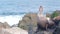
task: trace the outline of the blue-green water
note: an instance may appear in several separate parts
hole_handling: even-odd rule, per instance
[[[52,12],[56,10],[60,10],[60,0],[0,0],[0,15],[13,15],[17,14],[20,15],[20,13],[24,13],[33,12],[38,12],[39,10],[39,6],[41,6],[42,5],[44,9],[44,13],[48,12]],[[14,14],[14,12],[15,12],[15,13]]]

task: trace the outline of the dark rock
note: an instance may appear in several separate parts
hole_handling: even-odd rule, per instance
[[[18,27],[18,24],[15,24],[10,27]]]
[[[60,28],[58,26],[53,33],[54,34],[60,34]]]

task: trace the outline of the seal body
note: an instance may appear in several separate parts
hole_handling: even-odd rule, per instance
[[[44,15],[42,14],[38,14],[37,19],[37,25],[38,29],[46,30],[47,29],[48,21]]]

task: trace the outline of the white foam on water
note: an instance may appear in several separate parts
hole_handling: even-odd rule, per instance
[[[18,24],[20,19],[21,20],[23,19],[21,18],[25,15],[11,15],[7,16],[0,16],[0,22],[5,23],[3,22],[7,22],[11,27],[13,24]]]

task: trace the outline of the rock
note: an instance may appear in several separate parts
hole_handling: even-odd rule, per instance
[[[0,23],[0,29],[3,28],[10,28],[9,24],[6,22],[2,23],[1,21]]]
[[[0,34],[28,34],[28,32],[27,31],[17,27],[14,27],[12,28],[0,29]]]
[[[36,29],[37,23],[37,14],[33,13],[34,14],[27,14],[23,17],[22,21],[19,21],[18,26],[18,27],[22,28],[26,30],[28,30],[29,24],[32,23],[33,25],[34,31]],[[31,19],[30,20],[30,18],[31,18]]]
[[[0,32],[0,34],[12,34],[6,31],[1,29]]]
[[[4,23],[0,22],[0,34],[12,34],[8,32],[3,29],[10,28],[10,27],[7,23],[7,22]]]
[[[27,31],[17,27],[11,27],[13,28],[5,29],[5,30],[10,33],[15,34],[28,34],[28,32]]]
[[[10,28],[10,25],[6,22],[3,23],[4,28]]]
[[[57,27],[53,33],[54,34],[60,34],[60,27]]]
[[[3,23],[0,22],[0,28],[4,27],[3,26]]]
[[[15,24],[10,27],[18,27],[18,24]]]

